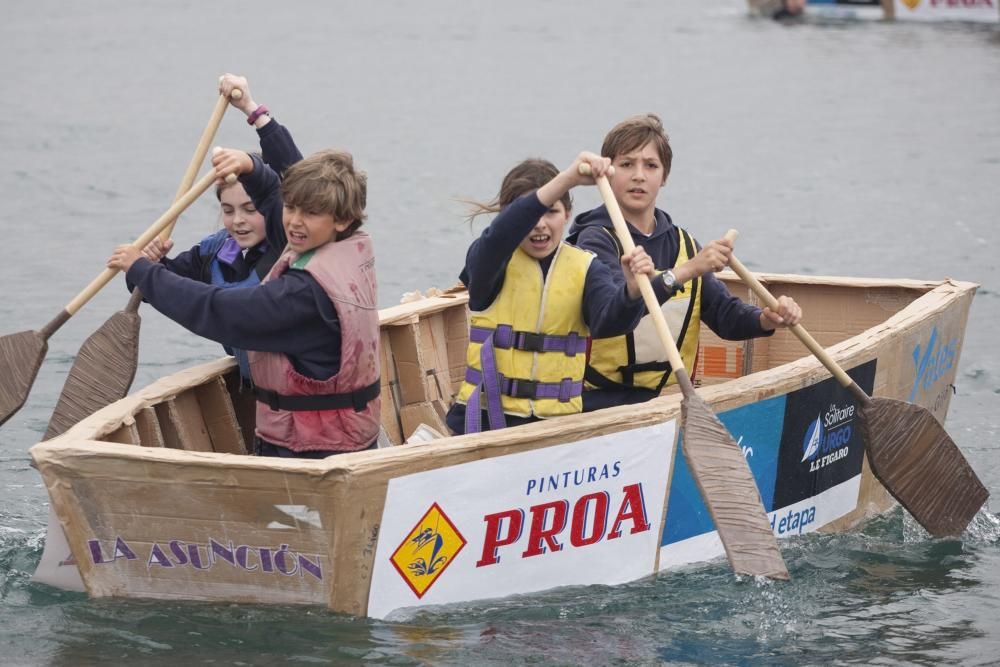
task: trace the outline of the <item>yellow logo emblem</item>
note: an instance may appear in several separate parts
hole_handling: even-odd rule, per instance
[[[393,565],[417,597],[421,598],[454,560],[457,555],[467,543],[465,539],[439,506],[435,502],[397,548],[390,558]]]
[[[905,4],[910,10],[914,10],[920,4],[921,0],[902,0],[903,4]]]

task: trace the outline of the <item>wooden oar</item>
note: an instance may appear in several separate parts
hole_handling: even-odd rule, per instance
[[[685,369],[672,334],[660,308],[648,277],[644,274],[636,276],[647,310],[652,317],[683,395],[681,418],[685,458],[712,517],[732,568],[736,573],[788,580],[789,575],[779,549],[754,479],[741,449],[707,404],[698,396]],[[602,176],[596,182],[613,223],[619,242],[627,254],[636,247],[607,178]],[[589,165],[583,164],[580,172],[589,173]]]
[[[63,387],[44,436],[46,440],[60,434],[84,417],[125,396],[133,383],[138,361],[138,345],[141,320],[138,310],[143,298],[141,292],[136,288],[124,308],[114,314],[100,327],[88,337],[78,351]],[[203,162],[229,104],[229,97],[220,94],[174,198],[175,202],[191,187]],[[168,240],[176,222],[175,218],[160,235],[163,241]],[[234,89],[231,96],[237,100],[242,96],[240,89]]]
[[[869,464],[874,474],[896,500],[934,537],[959,536],[990,495],[955,443],[929,410],[915,404],[888,398],[868,396],[800,324],[789,327],[792,332],[822,363],[844,388],[850,390],[861,405],[859,418]],[[729,265],[760,299],[772,310],[778,309],[778,301],[736,257],[732,255]]]
[[[106,268],[55,317],[39,331],[25,331],[0,337],[0,426],[4,423],[24,404],[47,350],[47,340],[119,272],[115,269]],[[216,181],[215,171],[210,171],[176,202],[132,244],[141,250]]]

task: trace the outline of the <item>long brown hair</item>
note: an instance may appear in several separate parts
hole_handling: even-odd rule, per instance
[[[470,222],[479,215],[497,213],[520,197],[539,188],[557,176],[559,171],[550,161],[539,158],[529,158],[521,162],[510,170],[503,179],[500,190],[496,196],[488,202],[465,201],[471,206],[471,211],[467,218]],[[571,209],[572,201],[570,194],[566,192],[560,200],[568,213]]]

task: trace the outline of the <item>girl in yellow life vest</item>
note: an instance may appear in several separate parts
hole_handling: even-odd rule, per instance
[[[604,175],[610,161],[591,153],[582,153],[561,173],[548,161],[533,159],[520,163],[507,174],[493,203],[478,205],[472,217],[485,212],[500,213],[469,248],[461,280],[469,288],[471,323],[465,380],[447,417],[448,427],[457,434],[492,429],[580,412],[588,335],[614,336],[632,330],[645,311],[633,273],[653,274],[653,263],[641,247],[620,260],[625,279],[618,278],[590,253],[562,243],[563,230],[570,217],[570,188],[594,182],[593,177],[579,174],[580,164],[589,163],[593,174]]]
[[[713,274],[728,265],[733,245],[724,238],[700,247],[690,234],[674,225],[669,215],[655,206],[657,197],[669,174],[673,153],[659,118],[651,113],[627,119],[611,130],[603,142],[602,155],[611,160],[615,170],[608,178],[636,246],[645,248],[661,273],[652,283],[687,369],[692,372],[698,348],[699,329],[702,321],[722,339],[739,340],[771,335],[776,327],[796,324],[801,318],[801,309],[791,298],[781,295],[777,312],[748,305],[732,295]],[[663,387],[676,381],[650,318],[646,317],[634,331],[624,336],[593,341],[590,362],[586,375],[589,390],[584,393],[585,411],[616,405],[641,402],[656,397]],[[605,266],[616,266],[621,252],[605,206],[576,217],[568,241],[594,253]]]

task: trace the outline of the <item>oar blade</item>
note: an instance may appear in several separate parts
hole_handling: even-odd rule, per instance
[[[47,339],[37,331],[25,331],[0,337],[0,425],[4,424],[8,419],[22,407],[27,397],[47,350]]]
[[[906,510],[934,537],[959,536],[988,498],[989,494],[955,443],[929,410],[915,404],[882,397],[874,397],[861,411],[861,425],[865,439],[869,463],[875,476]]]
[[[742,452],[726,428],[702,399],[692,392],[682,401],[682,416],[684,427],[683,447],[686,460],[715,524],[733,570],[737,573],[787,580],[789,575],[762,503],[758,489]]]
[[[88,338],[80,348],[65,383],[44,437],[48,439],[57,436],[85,417],[126,395],[133,381],[137,366],[140,317],[134,310],[126,309],[116,313]]]

